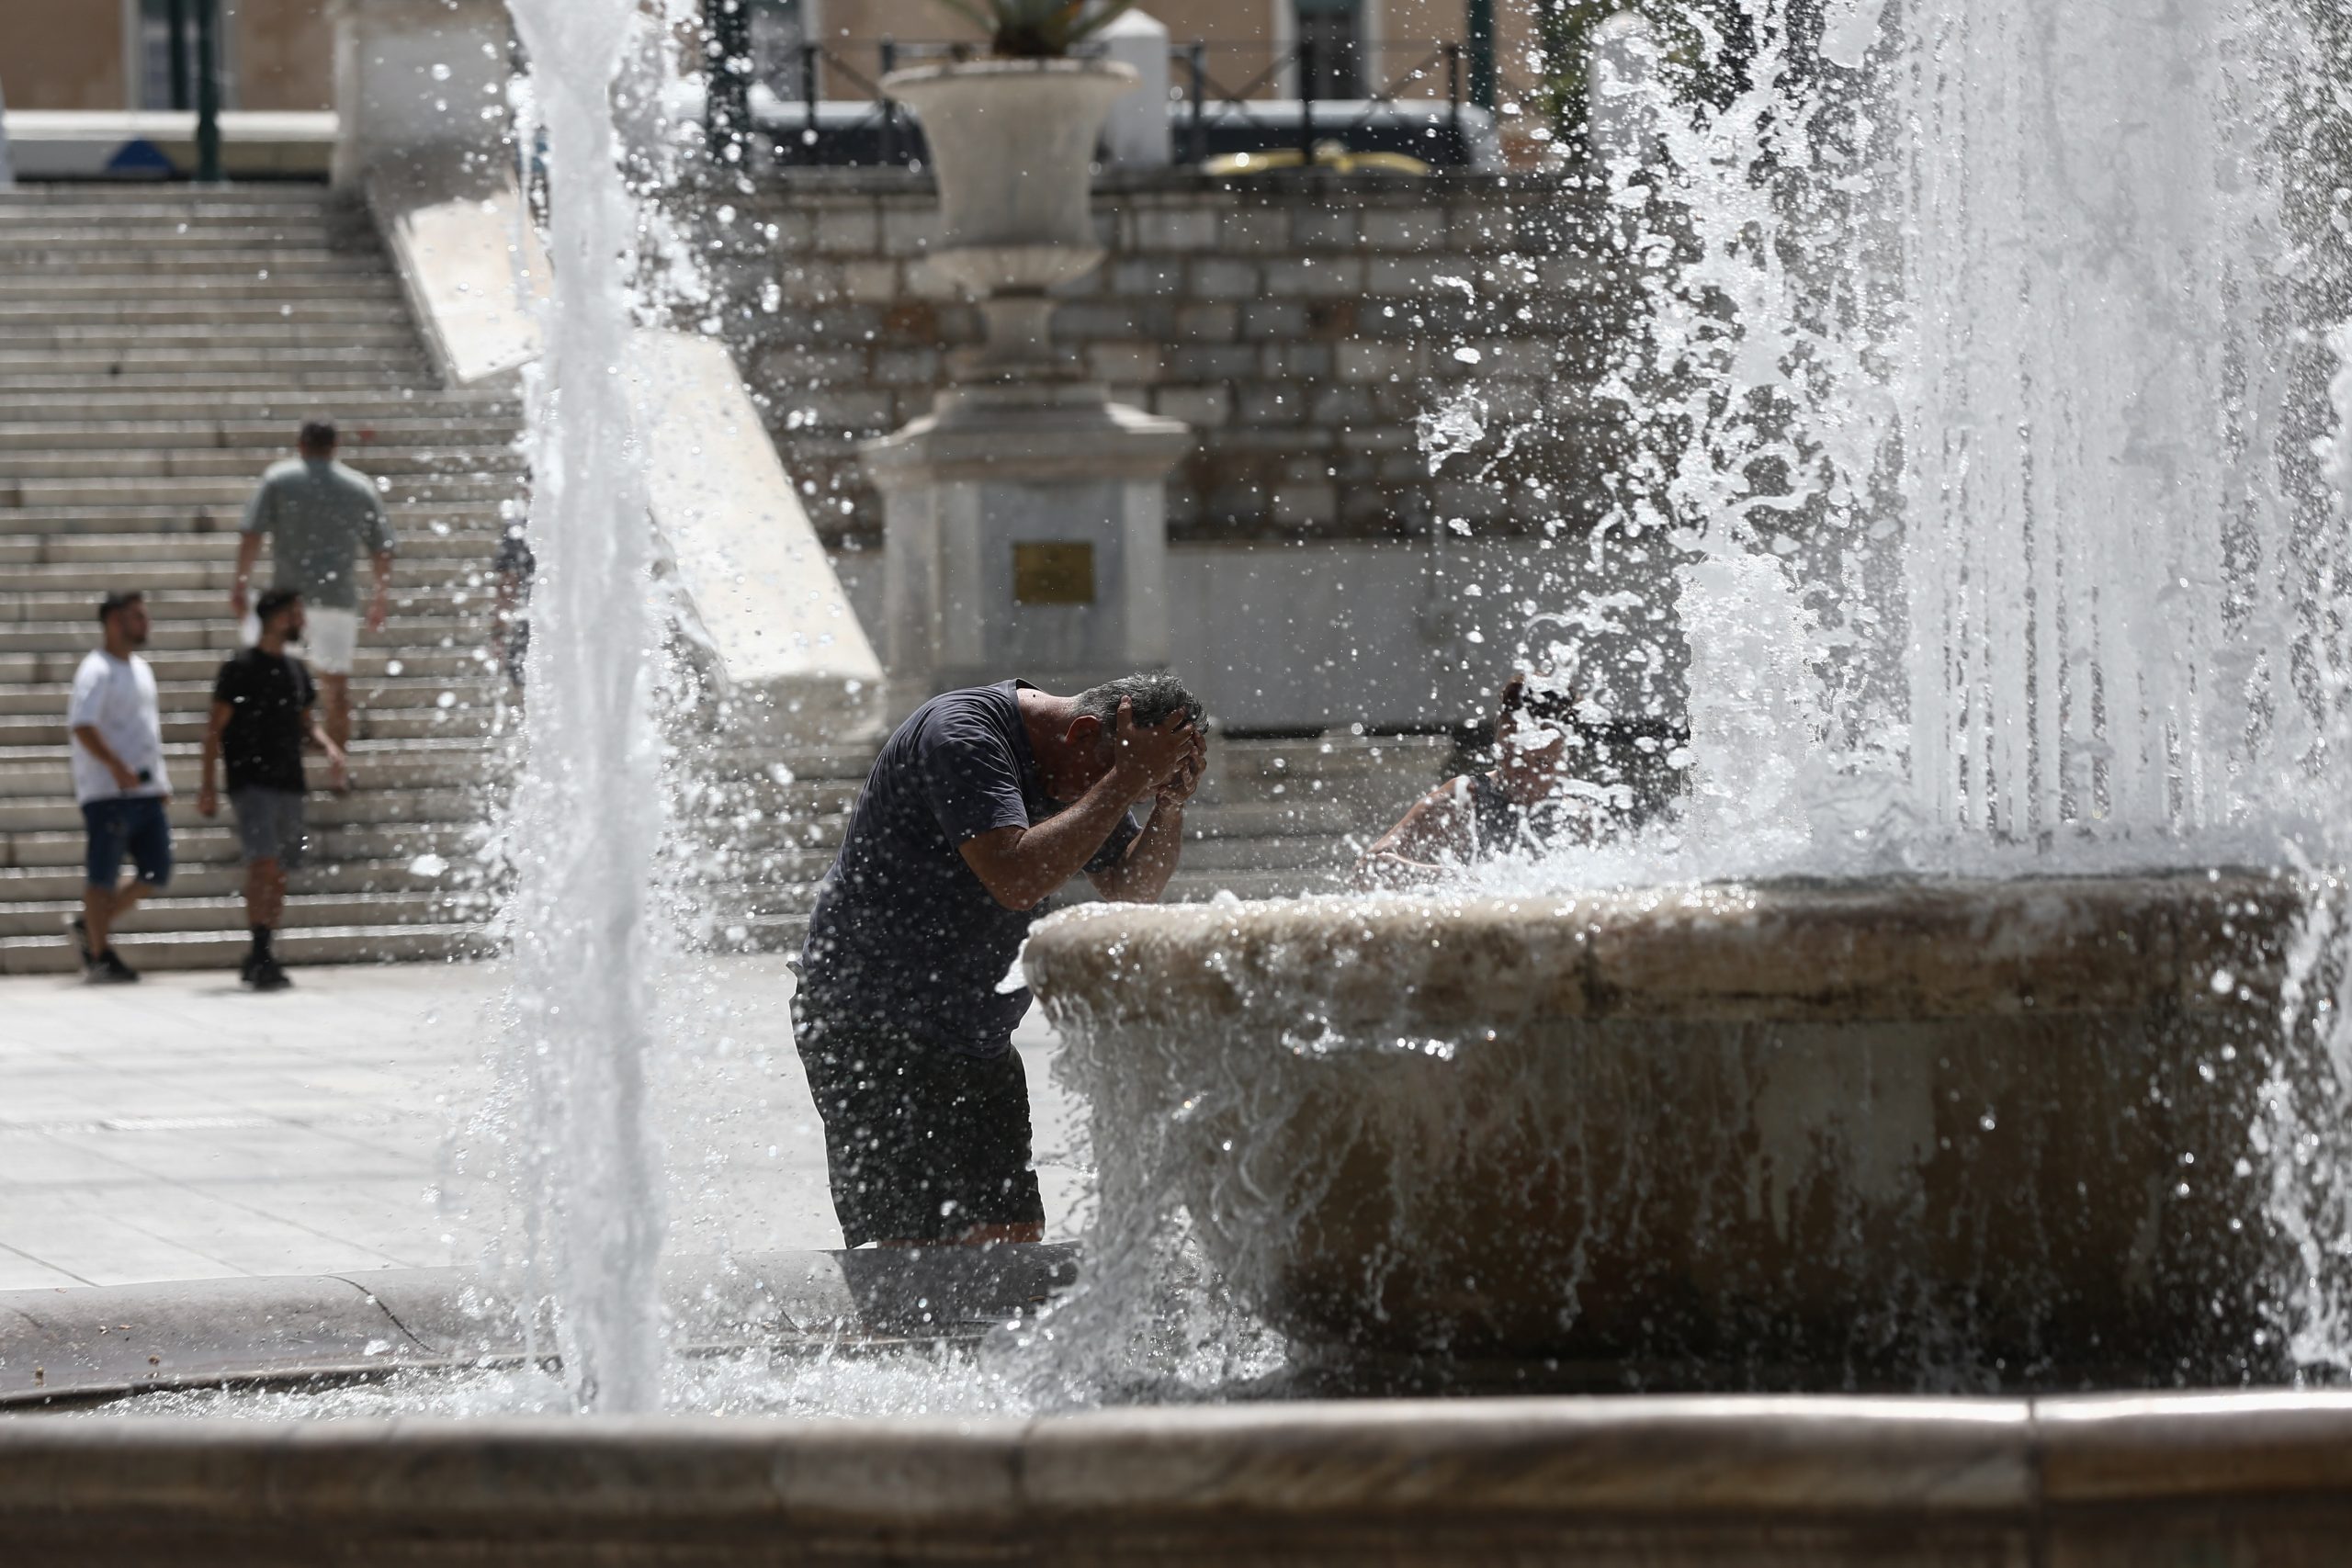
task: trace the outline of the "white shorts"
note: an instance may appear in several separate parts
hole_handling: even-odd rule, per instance
[[[305,606],[306,636],[299,646],[302,658],[316,674],[347,675],[353,667],[359,621],[356,610]],[[249,647],[257,642],[260,631],[258,617],[248,612],[240,626],[241,644]]]

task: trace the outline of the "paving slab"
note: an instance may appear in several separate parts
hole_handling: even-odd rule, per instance
[[[482,1258],[503,1208],[497,1191],[457,1156],[493,1081],[492,1006],[506,980],[494,963],[303,968],[290,992],[257,997],[214,972],[152,972],[137,986],[100,988],[42,975],[0,978],[0,1291],[470,1265]],[[673,1250],[685,1255],[838,1248],[819,1123],[789,1037],[790,974],[778,957],[711,959],[694,977],[708,998],[656,1065],[658,1125],[668,1155]],[[1051,1080],[1052,1033],[1035,1024],[1021,1034],[1052,1235],[1075,1235],[1087,1185],[1071,1152],[1079,1111]]]

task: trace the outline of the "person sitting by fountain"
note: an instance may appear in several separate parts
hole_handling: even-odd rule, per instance
[[[1577,696],[1548,676],[1520,673],[1506,683],[1495,725],[1495,767],[1449,779],[1412,806],[1401,819],[1370,846],[1355,868],[1353,882],[1363,890],[1393,889],[1430,882],[1464,867],[1507,854],[1594,841],[1601,823],[1594,803],[1582,797],[1568,769]]]
[[[1179,859],[1184,809],[1207,760],[1201,705],[1172,675],[1138,673],[1062,697],[1017,681],[946,693],[925,703],[886,742],[854,807],[841,851],[820,887],[801,958],[795,1034],[824,1130],[833,1203],[848,1247],[1042,1240],[1045,1211],[1031,1157],[1031,1120],[1024,1073],[1011,1037],[1030,1002],[1006,977],[1040,904],[1082,870],[1105,899],[1150,903],[1160,896]],[[1148,796],[1149,817],[1138,826],[1129,809]]]

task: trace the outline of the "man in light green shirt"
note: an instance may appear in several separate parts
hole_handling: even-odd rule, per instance
[[[328,734],[341,750],[349,746],[351,721],[348,678],[353,665],[359,623],[356,559],[364,548],[373,561],[373,592],[365,615],[368,632],[380,631],[386,615],[394,543],[376,487],[368,478],[334,460],[338,434],[333,423],[312,419],[301,426],[297,457],[268,468],[245,511],[231,599],[233,613],[249,624],[250,580],[265,536],[271,543],[274,587],[301,593],[307,609],[307,630],[301,650],[319,682]],[[247,624],[243,639],[249,645],[256,639],[258,628]]]

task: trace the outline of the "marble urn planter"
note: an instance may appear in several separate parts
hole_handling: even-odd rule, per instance
[[[1051,288],[1083,276],[1103,258],[1091,217],[1090,167],[1114,100],[1136,86],[1139,74],[1129,65],[1101,60],[989,58],[894,71],[883,79],[886,92],[912,109],[924,130],[940,197],[942,222],[927,265],[978,299],[989,330],[980,365],[1010,367],[1046,358]]]
[[[2262,1146],[2264,1084],[2281,1072],[2280,956],[2301,906],[2290,883],[2204,874],[1978,883],[1702,886],[1499,902],[1389,899],[1074,909],[1039,927],[1026,951],[1027,977],[1070,1045],[1069,1069],[1091,1100],[1108,1252],[1181,1206],[1236,1293],[1296,1340],[1354,1356],[1539,1362],[1613,1380],[1770,1387],[2018,1387],[2257,1381],[2283,1370],[2276,1306],[2290,1273]]]

